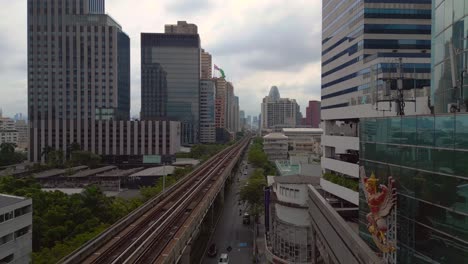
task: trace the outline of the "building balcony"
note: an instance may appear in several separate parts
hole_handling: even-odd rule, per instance
[[[335,159],[330,158],[322,157],[321,162],[322,168],[325,169],[331,170],[336,172],[348,175],[357,178],[359,178],[359,165],[357,164]]]
[[[356,205],[359,205],[359,192],[354,191],[350,189],[344,187],[321,178],[320,180],[320,184],[323,190],[324,190],[338,197]]]
[[[359,150],[359,138],[357,137],[345,136],[339,136],[323,135],[322,138],[322,146],[333,147],[342,149]]]

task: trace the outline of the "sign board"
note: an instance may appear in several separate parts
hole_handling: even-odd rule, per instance
[[[161,156],[159,155],[144,155],[143,158],[143,163],[146,164],[161,164]]]

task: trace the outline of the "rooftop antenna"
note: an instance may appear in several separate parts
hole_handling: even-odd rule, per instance
[[[416,110],[416,98],[410,99],[405,99],[404,96],[403,78],[404,80],[403,72],[402,67],[403,69],[402,57],[398,58],[398,63],[396,69],[396,74],[397,94],[395,98],[393,98],[377,100],[377,105],[376,110],[381,111],[391,111],[392,107],[392,102],[394,102],[396,107],[397,115],[400,116],[404,116],[405,114],[405,108],[406,102],[414,102],[415,106],[415,112]],[[391,109],[387,110],[379,110],[378,106],[379,102],[388,102]],[[385,87],[385,89],[389,89],[391,88]],[[388,85],[388,82],[386,82],[385,85]],[[417,87],[413,87],[414,90]]]

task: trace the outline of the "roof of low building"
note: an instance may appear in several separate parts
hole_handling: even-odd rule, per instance
[[[306,184],[319,185],[320,183],[320,179],[321,177],[312,176],[308,176],[296,174],[297,175],[282,176],[278,176],[274,178],[275,183],[290,184]]]
[[[65,174],[69,171],[75,172],[78,171],[84,170],[88,168],[88,166],[77,166],[69,169],[53,169],[37,173],[33,174],[33,177],[38,179],[51,177],[64,175]]]
[[[0,207],[3,207],[12,205],[22,201],[26,200],[26,198],[17,196],[10,195],[4,194],[0,194]]]
[[[282,133],[270,133],[266,135],[262,138],[267,139],[287,139],[289,138]]]
[[[134,168],[125,170],[117,169],[109,171],[102,173],[96,175],[96,177],[125,177],[133,174],[144,169],[144,167],[137,167],[139,168]]]
[[[94,169],[84,170],[74,174],[68,177],[75,178],[82,178],[97,175],[97,174],[112,170],[116,169],[118,167],[114,166],[104,166],[106,167],[102,167]]]
[[[323,133],[323,129],[319,128],[284,128],[282,129],[284,133],[292,132],[309,133],[314,133],[321,134]]]
[[[198,165],[200,162],[200,161],[196,159],[184,158],[177,158],[176,161],[171,165],[178,166],[189,165],[194,166]]]
[[[140,177],[161,176],[171,174],[173,174],[175,169],[175,167],[173,166],[161,166],[157,167],[152,167],[135,173],[129,176],[132,177]]]

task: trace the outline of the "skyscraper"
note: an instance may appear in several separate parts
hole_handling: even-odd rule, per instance
[[[262,122],[261,128],[266,129],[278,127],[295,127],[298,121],[299,107],[295,99],[281,98],[277,87],[273,86],[270,90],[269,95],[264,98],[261,105],[261,111]]]
[[[305,123],[304,125],[314,128],[318,128],[320,124],[320,110],[321,112],[320,105],[320,101],[311,100],[306,108],[306,112]]]
[[[141,76],[141,111],[140,118],[143,120],[159,119],[166,118],[167,114],[168,91],[167,82],[167,72],[163,69],[159,63],[149,63],[142,65]]]
[[[212,77],[212,58],[211,54],[202,49],[201,54],[201,78],[204,79],[211,79]]]
[[[174,33],[141,33],[141,57],[142,73],[147,71],[147,67],[156,64],[160,65],[161,69],[166,72],[167,88],[167,118],[177,120],[182,123],[182,144],[193,144],[198,142],[199,132],[199,109],[200,77],[200,40],[199,36],[196,32],[196,26],[191,24],[185,25],[172,25],[166,26],[166,32],[176,32]],[[146,83],[145,76],[142,74],[142,82]],[[142,112],[147,111],[142,108]]]
[[[215,113],[215,105],[216,95],[215,82],[210,79],[202,79],[200,82],[200,143],[215,143],[216,141]]]
[[[322,137],[323,153],[321,164],[326,173],[337,175],[351,181],[358,181],[359,173],[359,141],[358,134],[359,118],[396,115],[402,110],[408,115],[419,113],[430,113],[429,105],[430,67],[431,33],[431,0],[390,1],[386,0],[324,0],[322,7],[322,52],[321,117],[324,123],[324,133]],[[354,190],[352,195],[346,195],[337,188],[327,188],[327,192],[355,204],[359,204],[359,193]]]
[[[109,16],[104,14],[104,0],[74,1],[28,0],[28,112],[30,128],[30,159],[38,162],[42,150],[46,145],[58,149],[64,149],[72,142],[77,142],[86,150],[92,150],[96,147],[93,140],[96,136],[93,128],[96,120],[125,120],[129,118],[130,104],[130,40],[122,30],[121,26]]]
[[[216,128],[223,128],[223,129],[227,128],[227,83],[225,79],[223,78],[214,78],[215,82],[216,92],[216,100],[215,104],[216,108],[215,114],[216,112]]]
[[[396,222],[396,234],[389,231],[386,239],[393,237],[396,242],[395,263],[468,263],[468,201],[466,194],[467,155],[468,147],[468,114],[463,110],[459,113],[458,106],[463,107],[464,93],[460,94],[462,88],[466,88],[463,82],[467,61],[466,51],[463,50],[467,43],[468,2],[464,0],[433,1],[432,12],[432,59],[431,68],[433,72],[431,87],[433,95],[431,101],[435,107],[435,115],[402,116],[392,117],[364,118],[360,120],[360,164],[365,170],[368,176],[374,172],[379,184],[386,184],[390,176],[395,180],[397,205],[395,216],[384,219],[389,225]],[[360,213],[360,234],[370,245],[374,245],[367,224],[366,213]],[[366,192],[361,188],[360,204],[366,204]],[[360,207],[366,209],[371,207],[366,205]]]
[[[118,23],[105,13],[105,0],[85,0],[81,1],[69,0],[28,0],[28,110],[30,137],[29,156],[30,161],[45,161],[44,151],[47,147],[63,151],[66,158],[69,145],[75,142],[84,150],[104,156],[105,160],[117,160],[116,156],[143,160],[143,155],[160,155],[163,160],[172,159],[180,144],[180,123],[171,121],[151,121],[133,122],[129,120],[130,112],[130,41]]]

